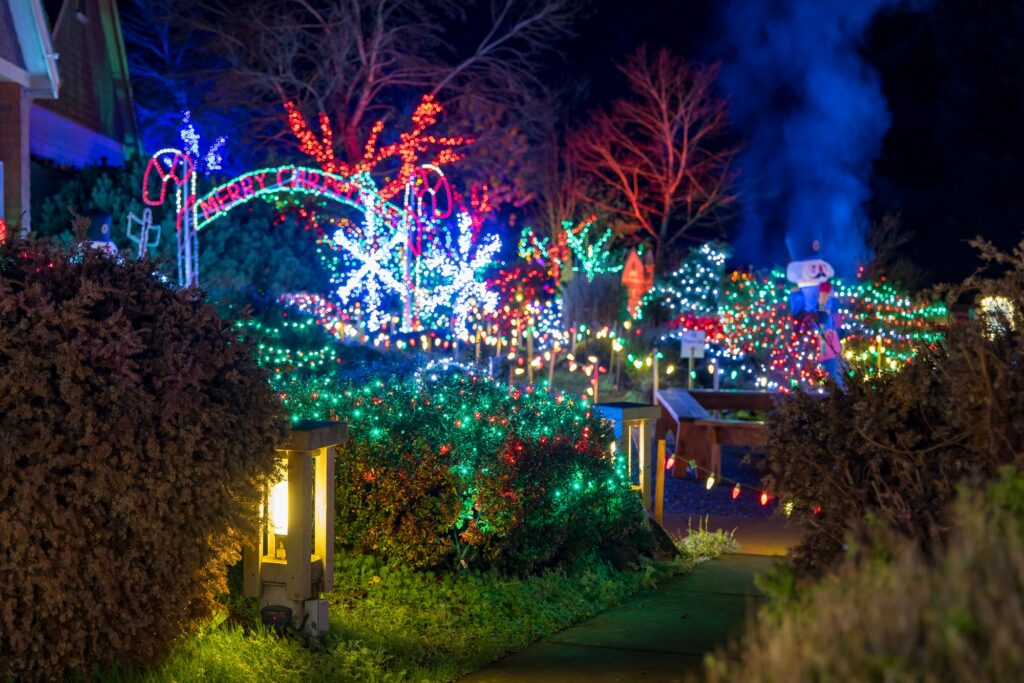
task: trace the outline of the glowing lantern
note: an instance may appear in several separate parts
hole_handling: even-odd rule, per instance
[[[327,601],[319,596],[333,587],[334,491],[334,469],[335,447],[347,439],[347,426],[330,422],[314,422],[295,425],[286,444],[277,451],[278,472],[281,478],[269,488],[264,499],[264,522],[255,543],[244,552],[244,595],[259,598],[262,620],[281,629],[289,625],[314,636],[326,633],[328,628]]]

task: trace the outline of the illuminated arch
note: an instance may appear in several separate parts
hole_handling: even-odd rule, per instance
[[[366,172],[346,177],[310,167],[289,164],[252,170],[219,185],[201,196],[197,194],[195,165],[190,156],[178,149],[166,148],[155,153],[149,161],[143,178],[142,199],[148,206],[161,206],[167,201],[169,187],[173,189],[176,200],[176,228],[178,239],[178,266],[179,286],[198,286],[198,232],[232,210],[257,198],[299,194],[331,200],[363,214],[365,230],[380,244],[371,249],[364,249],[339,231],[332,240],[359,263],[348,282],[338,290],[344,299],[368,277],[379,279],[386,289],[393,291],[402,298],[403,328],[407,328],[415,313],[415,292],[419,284],[419,263],[425,226],[452,214],[452,194],[446,176],[437,165],[425,164],[409,177],[402,207],[382,198],[372,177]],[[390,272],[384,265],[388,254],[401,257],[401,273]]]
[[[374,181],[367,175],[363,174],[347,178],[314,168],[294,165],[283,165],[250,171],[220,185],[195,200],[196,229],[201,230],[236,207],[243,205],[256,198],[284,194],[302,194],[332,200],[362,212],[373,211],[398,225],[404,219],[405,211],[393,203],[380,199]]]

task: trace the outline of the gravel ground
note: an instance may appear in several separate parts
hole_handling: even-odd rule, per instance
[[[703,478],[698,482],[691,473],[686,479],[666,475],[665,486],[665,512],[686,515],[726,515],[756,518],[767,518],[773,516],[777,507],[777,501],[771,499],[765,507],[760,504],[760,481],[755,462],[746,464],[741,461],[749,453],[748,449],[723,447],[722,460],[722,475],[728,482],[718,484],[708,491]],[[738,499],[732,499],[734,481],[740,482],[742,488]],[[685,467],[685,463],[678,463],[676,469]]]

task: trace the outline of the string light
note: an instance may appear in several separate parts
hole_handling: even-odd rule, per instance
[[[643,298],[641,304],[641,314],[651,315],[654,309],[659,308],[667,309],[673,316],[689,316],[695,318],[708,318],[715,315],[728,252],[723,246],[709,242],[691,250],[688,256],[674,272],[664,281],[656,284]]]
[[[591,216],[575,225],[570,221],[563,221],[562,225],[565,242],[571,251],[573,272],[583,273],[588,282],[593,282],[598,275],[619,272],[624,269],[624,264],[620,263],[616,254],[610,248],[615,235],[611,229],[606,229],[600,236],[596,236],[596,216]]]
[[[205,153],[200,153],[200,146],[201,136],[197,131],[191,119],[191,112],[187,110],[182,113],[182,123],[178,133],[183,144],[184,152],[197,163],[197,168],[208,176],[212,172],[221,169],[223,160],[221,151],[228,139],[224,136],[219,136]]]
[[[334,135],[329,116],[321,111],[318,116],[320,135],[314,133],[293,102],[286,102],[285,107],[288,125],[298,141],[302,152],[312,157],[327,173],[347,177],[374,172],[383,161],[398,160],[400,166],[379,190],[380,197],[388,200],[403,192],[419,166],[427,164],[440,168],[460,160],[465,154],[456,150],[469,144],[474,140],[463,136],[448,137],[429,134],[428,129],[435,125],[443,108],[431,95],[424,95],[411,117],[411,126],[408,131],[400,133],[396,142],[378,146],[384,127],[383,119],[375,122],[365,143],[363,157],[351,165],[334,156]],[[432,156],[427,160],[421,160],[421,154],[433,149]]]

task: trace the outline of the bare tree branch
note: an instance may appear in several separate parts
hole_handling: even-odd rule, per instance
[[[718,73],[718,66],[694,66],[664,50],[651,54],[643,47],[621,67],[633,96],[616,100],[608,111],[599,111],[570,139],[569,154],[580,178],[579,200],[617,219],[612,223],[621,234],[635,234],[653,247],[659,262],[668,257],[675,244],[694,230],[714,226],[722,220],[723,210],[734,202],[731,164],[737,149],[721,145],[720,139],[727,128],[726,103],[712,92]]]
[[[478,139],[476,152],[463,168],[472,172],[486,172],[496,201],[523,201],[528,198],[511,163],[524,152],[526,137],[544,115],[536,108],[537,93],[543,91],[534,73],[541,55],[551,53],[559,38],[568,34],[579,4],[570,0],[481,0],[468,6],[455,0],[279,0],[261,3],[215,0],[192,0],[186,24],[207,36],[206,49],[218,66],[208,74],[216,86],[211,95],[221,108],[243,107],[254,113],[255,137],[258,145],[280,140],[286,117],[281,105],[290,100],[305,119],[315,121],[321,111],[331,118],[336,157],[353,163],[363,157],[362,144],[376,120],[406,116],[423,94],[434,94],[444,102],[449,129]],[[491,21],[482,27],[466,18],[486,3]],[[458,31],[479,30],[480,38],[467,41]]]

